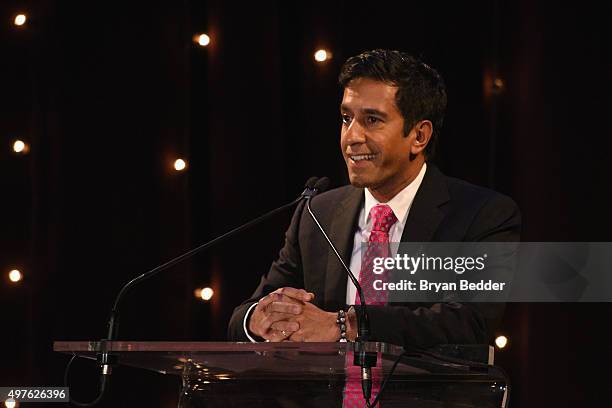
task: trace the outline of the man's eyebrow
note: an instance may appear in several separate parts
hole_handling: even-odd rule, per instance
[[[362,114],[379,116],[384,119],[385,119],[389,116],[384,112],[374,108],[364,108],[360,110]],[[352,110],[346,105],[341,103],[340,107],[340,111],[343,112],[352,112]]]
[[[384,112],[373,108],[365,108],[361,110],[364,114],[370,115],[374,115],[379,116],[384,119],[385,119],[389,116]]]

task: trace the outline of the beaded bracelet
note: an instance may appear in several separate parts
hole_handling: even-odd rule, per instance
[[[340,331],[340,337],[337,342],[347,342],[346,333],[346,313],[343,309],[338,311],[338,316],[336,322],[336,324],[338,324]]]

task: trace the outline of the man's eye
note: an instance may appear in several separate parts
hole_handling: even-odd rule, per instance
[[[343,124],[350,124],[351,120],[351,117],[348,115],[344,114],[340,116]]]
[[[376,117],[370,116],[368,116],[366,120],[369,125],[373,125],[379,123],[380,121],[380,119]]]

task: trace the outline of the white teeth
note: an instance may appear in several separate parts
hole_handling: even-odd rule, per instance
[[[354,161],[368,160],[372,160],[375,156],[374,154],[370,154],[366,155],[353,155],[349,157]]]

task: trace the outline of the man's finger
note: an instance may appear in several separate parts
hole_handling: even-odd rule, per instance
[[[266,307],[265,312],[266,314],[275,312],[296,315],[300,314],[302,311],[302,306],[297,304],[285,302],[275,302],[277,301],[271,303]]]
[[[292,303],[301,304],[302,306],[305,302],[301,300],[287,296],[280,293],[279,293],[274,292],[270,295],[273,296],[274,301]]]
[[[287,340],[295,342],[303,342],[305,339],[304,334],[302,330],[297,330],[288,337]]]
[[[310,301],[314,298],[314,294],[308,292],[302,289],[298,289],[290,287],[284,287],[275,291],[274,293],[278,293],[292,298],[298,300],[306,302]]]
[[[271,303],[276,301],[280,302],[294,303],[301,304],[305,303],[300,299],[293,298],[282,294],[277,292],[272,292],[259,300],[257,308],[262,310],[266,307]],[[314,294],[312,294],[311,298],[314,299]]]
[[[283,341],[292,334],[290,332],[284,331],[270,330],[265,337],[265,338],[271,342],[279,342]]]
[[[299,324],[295,322],[290,322],[286,321],[282,320],[284,321],[278,321],[271,324],[270,329],[282,332],[284,331],[288,334],[290,334],[296,331],[300,328]]]
[[[274,301],[280,300],[276,293],[275,294],[274,292],[267,295],[260,299],[256,308],[258,308],[262,310],[265,309],[266,306]]]
[[[271,313],[267,313],[261,322],[261,327],[264,332],[268,331],[274,323],[279,321],[288,320],[296,316],[292,314],[273,312]]]

